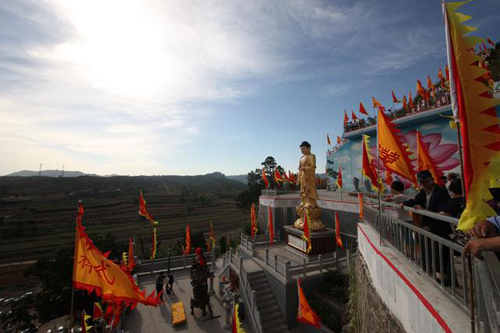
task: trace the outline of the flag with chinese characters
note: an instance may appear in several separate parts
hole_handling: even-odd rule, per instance
[[[487,203],[492,197],[489,191],[490,183],[498,178],[498,170],[494,170],[491,166],[499,155],[500,147],[500,130],[496,107],[500,104],[499,100],[491,98],[490,88],[477,80],[489,72],[485,69],[480,67],[476,64],[484,60],[472,51],[467,50],[482,41],[479,37],[469,35],[475,28],[462,24],[472,17],[455,11],[466,2],[442,2],[443,9],[450,80],[450,90],[452,110],[456,120],[460,122],[460,131],[462,142],[464,178],[466,207],[459,220],[458,229],[463,230],[470,230],[477,221],[497,214]]]
[[[311,252],[312,246],[311,231],[308,216],[307,211],[308,210],[304,209],[303,222],[303,233],[302,237],[306,242],[306,250],[309,254],[310,250]]]
[[[269,181],[267,177],[265,168],[263,168],[262,171],[262,178],[264,182],[265,187],[266,189],[269,188]]]
[[[252,203],[250,211],[251,219],[251,236],[253,239],[256,235],[258,230],[257,227],[257,223],[256,208],[255,203]]]
[[[342,188],[342,172],[341,165],[339,162],[339,169],[336,183],[339,188]]]
[[[140,191],[139,201],[140,207],[139,212],[138,212],[140,216],[142,216],[149,220],[151,223],[155,225],[158,224],[158,220],[157,222],[148,212],[146,208],[146,202],[143,196],[142,191]]]
[[[188,225],[186,226],[185,243],[184,254],[186,255],[190,253],[191,251],[191,243],[190,226]]]
[[[328,133],[327,135],[327,143],[330,147],[332,144]]]
[[[239,318],[239,304],[237,303],[235,303],[233,307],[232,322],[232,333],[245,333],[245,331],[241,328],[241,324]]]
[[[85,228],[81,224],[83,213],[83,208],[80,203],[77,216],[73,273],[72,281],[75,289],[86,290],[89,294],[94,292],[105,301],[124,302],[133,308],[139,303],[146,305],[158,306],[158,302],[154,296],[155,291],[147,297],[145,290],[141,291],[137,286],[131,276],[123,271],[120,267],[112,261],[106,258],[97,248],[85,232]]]
[[[341,237],[340,230],[340,223],[337,212],[335,212],[335,227],[336,241],[336,245],[342,249],[345,250]]]
[[[362,135],[362,175],[369,179],[371,184],[372,189],[379,191],[379,184],[377,172],[374,166],[371,154],[369,148],[369,135]]]
[[[369,116],[369,115],[364,106],[362,102],[360,102],[359,105],[359,110],[360,114],[363,114]]]
[[[436,183],[441,186],[445,186],[441,178],[444,174],[437,164],[433,159],[429,152],[427,145],[423,141],[421,133],[418,131],[416,132],[417,148],[418,171],[426,170],[430,171]]]
[[[298,309],[297,320],[298,322],[317,327],[317,328],[321,328],[321,322],[320,318],[314,311],[310,306],[301,287],[300,283],[300,279],[297,279],[298,298],[299,302]]]
[[[273,216],[273,212],[271,206],[269,206],[268,209],[268,228],[269,244],[272,245],[274,241],[274,229]]]
[[[395,173],[417,185],[415,173],[409,157],[410,153],[404,143],[400,130],[398,130],[388,117],[379,109],[378,116],[378,126],[377,130],[378,136],[378,143],[379,157],[386,169],[388,169],[393,173]]]

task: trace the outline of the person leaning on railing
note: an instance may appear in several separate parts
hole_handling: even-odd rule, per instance
[[[465,246],[463,250],[464,255],[471,253],[478,259],[482,259],[482,251],[493,251],[500,252],[500,216],[494,216],[478,222],[468,233],[472,236],[476,238],[468,242]]]

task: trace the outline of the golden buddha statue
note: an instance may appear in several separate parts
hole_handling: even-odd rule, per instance
[[[311,145],[305,141],[299,146],[303,155],[300,160],[299,167],[299,174],[300,190],[301,204],[296,209],[299,218],[294,222],[294,228],[302,230],[304,222],[303,221],[304,212],[307,211],[311,231],[322,231],[327,230],[325,226],[319,219],[321,210],[317,204],[318,195],[316,188],[316,178],[315,174],[316,164],[316,159],[314,154],[311,154]]]

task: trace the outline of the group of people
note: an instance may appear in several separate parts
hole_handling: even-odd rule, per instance
[[[163,300],[163,294],[165,293],[168,295],[172,295],[174,294],[173,289],[174,278],[172,274],[169,274],[167,278],[167,275],[166,277],[164,272],[160,272],[156,280],[156,288],[157,294],[161,293],[160,298],[160,300]],[[162,292],[164,287],[165,285],[165,290],[166,291]]]
[[[472,253],[476,258],[481,258],[481,251],[486,250],[500,251],[500,216],[495,216],[479,222],[466,235],[459,232],[450,223],[427,216],[413,213],[409,215],[403,207],[411,207],[417,210],[425,210],[443,215],[459,218],[465,208],[461,181],[457,174],[451,173],[441,179],[444,186],[437,185],[430,171],[423,170],[417,173],[417,179],[421,189],[413,198],[404,194],[404,184],[398,180],[394,181],[390,186],[392,195],[384,199],[400,205],[395,212],[397,219],[416,225],[438,236],[464,245],[464,254]],[[439,275],[444,275],[445,284],[450,283],[450,254],[445,252],[442,256],[443,260],[444,274],[439,274],[439,267],[435,267]],[[424,254],[422,260],[432,261],[430,254]],[[497,209],[499,205],[495,202],[490,204]],[[440,260],[436,257],[436,263]]]

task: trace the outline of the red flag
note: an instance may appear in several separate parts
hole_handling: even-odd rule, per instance
[[[396,97],[393,91],[394,90],[391,90],[392,100],[393,98],[393,103],[398,103],[400,102]]]
[[[269,182],[267,177],[265,168],[263,168],[262,171],[262,178],[264,182],[265,187],[266,189],[269,188]]]
[[[274,179],[277,184],[280,185],[284,182],[283,178],[281,174],[278,170],[278,168],[275,168],[274,173]]]
[[[352,120],[355,121],[353,120],[358,120],[358,118],[355,114],[353,110],[352,112]]]
[[[342,188],[342,171],[340,161],[339,163],[339,168],[338,175],[336,183],[339,188]]]
[[[95,320],[103,317],[103,311],[101,306],[100,303],[96,302],[94,302],[93,311],[93,319],[91,320],[95,321]]]
[[[140,207],[139,212],[138,212],[140,216],[142,216],[149,220],[152,224],[158,224],[158,223],[148,212],[146,208],[146,201],[145,201],[141,190],[140,192],[139,201]]]
[[[403,100],[403,104],[402,108],[407,111],[408,111],[408,109],[406,95],[404,95]]]
[[[391,172],[387,169],[386,170],[386,184],[390,187],[393,182],[393,180]]]
[[[368,142],[369,136],[362,134],[362,172],[363,176],[367,177],[370,181],[373,189],[378,190],[379,188],[378,176],[373,164],[371,154],[370,154]]]
[[[337,137],[337,143],[339,146],[342,142],[341,138],[338,136]]]
[[[381,105],[373,96],[372,98],[372,104],[373,108],[376,108]]]
[[[186,227],[186,236],[185,243],[186,245],[184,250],[184,254],[186,255],[190,253],[191,249],[191,240],[190,231],[190,227],[188,224]]]
[[[413,102],[411,91],[409,91],[409,97],[408,104],[410,111],[412,111],[414,107]]]
[[[337,212],[335,212],[335,224],[336,242],[337,246],[338,246],[344,250],[345,250],[341,237],[340,230],[340,223]]]
[[[446,80],[449,81],[450,81],[450,74],[448,65],[445,65]]]
[[[344,126],[346,126],[348,121],[349,121],[349,119],[347,115],[346,110],[344,110]]]
[[[441,68],[439,68],[438,72],[438,76],[436,76],[440,79],[441,83],[441,86],[444,90],[446,87],[446,81],[443,75]]]
[[[487,47],[483,41],[482,43],[482,47],[483,46],[485,52],[487,49]]]
[[[268,225],[269,237],[270,245],[272,245],[274,240],[274,229],[273,218],[273,214],[271,206],[269,206],[268,209]]]
[[[487,42],[493,47],[495,47],[495,43],[489,38],[487,38]]]
[[[359,104],[359,110],[360,114],[363,114],[369,116],[369,115],[366,110],[363,104],[362,103],[361,101]]]
[[[311,251],[312,247],[311,233],[308,216],[307,211],[308,210],[304,209],[303,224],[303,234],[302,238],[306,241],[307,245],[307,247],[306,249],[308,253]]]
[[[297,320],[298,322],[317,327],[317,328],[321,328],[321,322],[320,318],[313,310],[310,306],[301,287],[300,283],[300,279],[297,279],[297,284],[299,304],[298,309]]]
[[[128,258],[128,262],[127,267],[129,272],[130,272],[135,268],[136,264],[134,258],[134,249],[133,247],[134,245],[131,238],[129,238]]]

